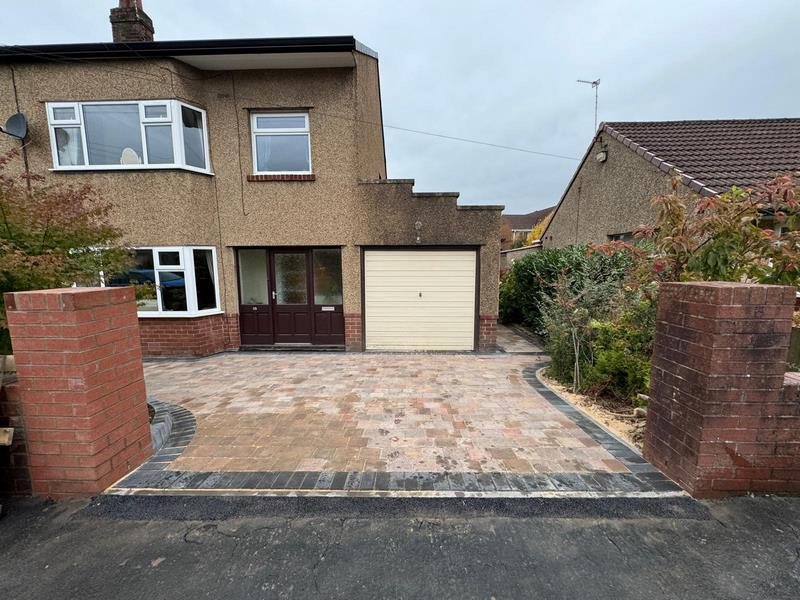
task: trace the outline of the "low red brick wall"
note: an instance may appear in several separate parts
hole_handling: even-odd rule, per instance
[[[139,318],[143,356],[205,356],[228,350],[236,350],[240,347],[238,315],[218,314],[192,318]]]
[[[152,452],[136,305],[132,288],[68,288],[62,289],[5,294],[8,324],[16,361],[18,400],[24,425],[31,489],[34,494],[56,498],[67,496],[89,496],[99,493],[143,462]]]
[[[497,317],[489,315],[481,315],[479,321],[478,344],[478,352],[494,352],[497,347]]]
[[[644,448],[645,456],[688,491],[697,497],[714,497],[751,492],[800,492],[800,383],[795,376],[789,376],[785,386],[785,373],[795,296],[794,287],[705,282],[664,284],[661,288],[652,369],[651,391]]]

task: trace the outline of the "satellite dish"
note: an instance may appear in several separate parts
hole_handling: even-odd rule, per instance
[[[17,113],[9,117],[4,128],[0,128],[0,131],[12,137],[22,140],[27,136],[28,128],[27,118],[21,113]]]

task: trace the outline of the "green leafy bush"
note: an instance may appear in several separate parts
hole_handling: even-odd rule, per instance
[[[617,299],[619,312],[609,320],[592,322],[590,326],[593,363],[587,371],[584,388],[595,395],[609,395],[618,399],[638,403],[637,394],[648,392],[650,384],[651,358],[655,324],[656,299],[653,290],[637,291],[623,290]]]
[[[632,266],[632,256],[627,252],[589,253],[588,246],[570,246],[562,248],[550,248],[531,253],[515,262],[500,284],[500,322],[505,323],[517,323],[525,325],[539,335],[547,335],[542,309],[555,292],[556,285],[560,277],[570,277],[572,287],[578,289],[605,282],[616,282],[618,286],[627,276]]]
[[[736,189],[706,199],[681,193],[679,179],[674,177],[672,193],[652,199],[658,217],[652,227],[639,227],[636,244],[619,241],[594,246],[545,250],[518,261],[503,284],[501,295],[501,316],[504,322],[520,322],[546,335],[546,345],[552,359],[550,375],[579,391],[638,403],[637,394],[648,391],[659,282],[705,280],[800,285],[800,172],[778,177],[757,191]],[[781,224],[778,232],[772,225]]]
[[[595,256],[578,269],[561,274],[553,286],[553,293],[542,300],[542,316],[546,337],[546,347],[551,358],[550,375],[559,381],[572,387],[573,391],[605,396],[636,403],[637,395],[649,390],[650,360],[654,332],[657,284],[631,286],[625,276],[632,265],[623,261],[609,263]],[[609,276],[597,277],[598,271]]]
[[[563,383],[572,385],[574,391],[579,391],[583,389],[587,374],[595,363],[592,344],[593,334],[592,324],[601,319],[610,318],[615,297],[620,293],[622,283],[616,279],[595,280],[588,277],[585,268],[561,275],[553,287],[553,293],[542,300],[542,316],[546,340],[546,346],[551,358],[550,374]]]

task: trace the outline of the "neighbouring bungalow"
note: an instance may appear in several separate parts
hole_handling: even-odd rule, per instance
[[[501,243],[501,249],[506,250],[513,247],[519,247],[525,244],[529,235],[533,229],[537,225],[542,222],[553,209],[553,206],[533,211],[526,214],[502,214]]]
[[[670,193],[672,175],[680,171],[682,191],[706,196],[715,195],[736,186],[742,188],[756,188],[777,176],[800,169],[800,118],[767,119],[602,123],[566,189],[542,237],[543,247],[552,247],[630,239],[638,225],[652,225],[656,215],[650,201],[655,195]]]

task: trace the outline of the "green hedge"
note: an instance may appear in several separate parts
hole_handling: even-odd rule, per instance
[[[517,261],[500,284],[500,322],[523,324],[543,337],[551,359],[550,376],[567,385],[574,385],[577,346],[580,379],[576,386],[580,392],[613,397],[637,404],[637,394],[648,392],[657,289],[655,285],[628,287],[635,264],[630,255],[624,252],[590,253],[587,246],[572,246],[564,248],[546,249],[528,255]]]
[[[542,310],[548,298],[552,297],[558,277],[576,275],[583,284],[612,280],[621,282],[632,267],[632,260],[626,253],[618,252],[607,255],[599,253],[588,253],[588,245],[544,249],[529,254],[516,261],[501,282],[499,316],[501,323],[508,324],[513,323],[525,325],[539,335],[546,336]]]

